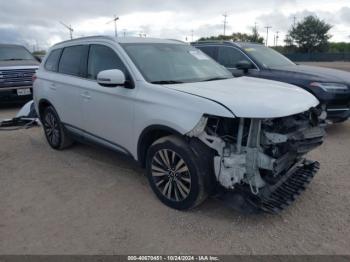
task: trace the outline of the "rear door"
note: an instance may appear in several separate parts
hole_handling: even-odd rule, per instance
[[[84,70],[86,65],[88,50],[88,45],[76,45],[74,46],[70,46],[63,49],[58,67],[59,81],[55,83],[53,83],[51,88],[56,92],[56,100],[55,107],[62,122],[70,126],[78,128],[83,128],[82,107],[81,93],[82,93],[83,78]]]

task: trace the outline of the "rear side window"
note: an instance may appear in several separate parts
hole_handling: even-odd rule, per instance
[[[104,70],[114,69],[118,69],[127,74],[126,69],[124,65],[117,54],[110,48],[106,46],[102,45],[91,45],[90,48],[88,63],[88,67],[87,78],[92,79],[97,79],[97,77],[98,73]]]
[[[59,72],[65,74],[76,76],[82,76],[81,68],[85,58],[86,46],[73,46],[64,48],[60,61],[59,66]]]
[[[212,58],[212,59],[217,60],[217,49],[219,49],[215,46],[198,46],[200,47],[196,47],[206,54]]]
[[[250,63],[251,63],[248,59],[243,53],[238,50],[234,48],[228,47],[219,47],[218,54],[218,62],[228,68],[236,68],[238,63],[242,61],[246,61]]]
[[[45,64],[45,69],[49,71],[57,72],[58,70],[58,64],[62,49],[56,49],[51,52],[48,57]]]

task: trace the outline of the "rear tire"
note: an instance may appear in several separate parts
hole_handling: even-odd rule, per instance
[[[57,150],[61,150],[70,146],[74,143],[73,142],[65,128],[61,122],[56,111],[55,110],[52,106],[47,106],[43,111],[41,118],[45,135],[47,140],[49,144],[52,148]]]
[[[152,144],[147,153],[146,164],[147,176],[152,189],[161,202],[172,208],[180,210],[190,209],[202,203],[207,198],[208,194],[205,184],[205,180],[209,175],[209,170],[204,168],[208,166],[204,161],[196,156],[189,145],[184,139],[176,136],[168,136],[158,140]]]

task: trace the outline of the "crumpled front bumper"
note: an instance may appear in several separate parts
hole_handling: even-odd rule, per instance
[[[228,190],[222,193],[219,197],[222,200],[230,207],[243,213],[254,213],[265,212],[275,214],[279,213],[291,205],[306,188],[313,178],[319,169],[320,165],[319,162],[302,159],[291,167],[287,173],[274,185],[268,185],[261,189],[258,195],[253,195],[250,191],[243,188],[237,188],[234,190]]]

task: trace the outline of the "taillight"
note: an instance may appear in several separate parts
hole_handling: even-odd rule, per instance
[[[33,74],[32,77],[32,81],[34,84],[34,82],[37,78],[36,74]]]

